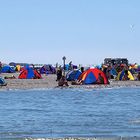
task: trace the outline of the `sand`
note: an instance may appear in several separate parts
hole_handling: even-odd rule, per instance
[[[42,75],[43,78],[41,79],[18,79],[18,77],[19,73],[9,74],[5,73],[7,74],[0,74],[1,77],[10,76],[14,75],[17,78],[15,79],[5,79],[6,83],[7,81],[7,86],[0,86],[0,90],[7,89],[5,90],[14,89],[30,89],[47,88],[57,88],[58,86],[58,82],[56,80],[56,76],[55,74],[51,74],[46,76],[47,75]],[[94,85],[96,84],[90,85],[71,85],[71,82],[69,82],[69,88],[104,88],[121,87],[140,87],[140,81],[119,81],[111,80],[109,85]]]

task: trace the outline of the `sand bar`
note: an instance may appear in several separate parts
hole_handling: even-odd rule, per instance
[[[56,80],[56,76],[55,74],[51,74],[46,76],[47,75],[42,75],[43,78],[41,79],[18,79],[18,77],[19,73],[16,73],[12,74],[0,74],[1,77],[14,75],[17,78],[15,79],[5,79],[6,83],[7,81],[7,86],[0,86],[0,90],[7,89],[7,90],[10,89],[28,89],[45,88],[57,88],[58,84],[58,82]],[[97,84],[89,85],[71,85],[71,82],[69,82],[69,88],[104,88],[121,87],[140,87],[140,81],[121,81],[111,80],[109,85],[95,85]]]

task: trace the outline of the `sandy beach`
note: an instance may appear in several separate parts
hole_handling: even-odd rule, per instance
[[[56,76],[55,74],[51,74],[46,76],[47,75],[42,75],[43,78],[41,79],[18,79],[18,77],[19,73],[10,74],[4,73],[2,74],[0,74],[1,77],[9,76],[13,75],[17,78],[15,79],[5,79],[6,83],[7,81],[7,86],[0,86],[0,90],[7,89],[5,90],[14,89],[34,89],[38,88],[36,89],[43,88],[57,88],[58,86],[58,82],[56,80]],[[69,82],[69,88],[104,88],[121,87],[135,87],[139,86],[140,88],[140,81],[121,81],[111,80],[109,85],[95,85],[97,84],[91,85],[71,85],[71,82]]]

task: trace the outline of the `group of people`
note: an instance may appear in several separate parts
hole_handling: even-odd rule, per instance
[[[61,66],[58,68],[56,75],[57,73],[57,77],[56,81],[58,81],[58,86],[69,86],[67,81],[65,75],[63,75],[63,72]]]
[[[139,70],[134,67],[130,65],[122,64],[116,64],[114,65],[104,65],[100,68],[106,75],[109,80],[112,79],[117,79],[117,77],[119,74],[120,73],[123,71],[124,71],[124,75],[122,79],[123,81],[130,80],[131,80],[129,76],[130,75],[129,73],[133,74],[131,75],[134,76],[134,80],[140,81],[140,74]]]
[[[61,65],[58,69],[56,75],[57,73],[57,77],[56,81],[58,81],[58,86],[69,86],[68,83],[68,82],[65,75],[64,76],[63,71],[61,67]],[[95,83],[98,84],[104,84],[104,78],[100,72],[98,75],[98,78]],[[70,82],[72,83],[70,84],[75,85],[80,85],[84,84],[84,81],[82,80],[77,79]],[[81,67],[81,72],[84,72],[84,67]]]

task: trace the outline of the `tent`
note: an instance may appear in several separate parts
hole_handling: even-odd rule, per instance
[[[70,81],[77,80],[82,73],[80,70],[73,70],[69,71],[66,75],[67,80]]]
[[[45,65],[40,68],[40,73],[43,74],[55,74],[56,72],[55,68],[51,65]]]
[[[65,64],[65,69],[66,71],[74,69],[77,69],[78,68],[77,65],[70,64],[72,65],[68,64]],[[64,67],[63,66],[63,68],[64,68]]]
[[[8,65],[6,65],[2,67],[1,72],[2,73],[14,73],[15,71],[13,68]]]
[[[6,86],[7,84],[4,79],[0,77],[0,86]]]
[[[105,74],[100,70],[96,68],[91,68],[93,69],[89,69],[83,72],[78,79],[83,81],[84,84],[96,84],[99,77],[99,75],[101,75],[104,81],[104,84],[108,84],[109,83],[107,78]]]
[[[42,78],[41,75],[37,70],[30,67],[25,67],[25,69],[24,67],[18,77],[20,79],[41,79]]]
[[[123,80],[123,78],[125,74],[125,70],[122,70],[122,71],[118,73],[118,75],[116,79],[119,80]],[[128,70],[128,76],[129,80],[134,80],[134,78],[131,72]]]

